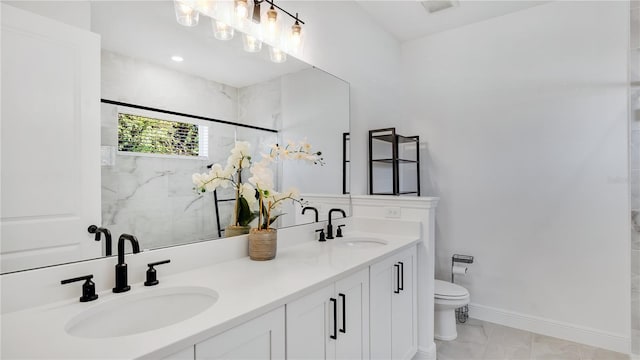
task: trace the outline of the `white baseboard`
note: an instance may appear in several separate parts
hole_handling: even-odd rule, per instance
[[[416,356],[412,359],[415,360],[436,360],[436,345],[433,341],[429,347],[430,348],[425,348],[419,347]]]
[[[630,354],[631,344],[631,339],[623,335],[605,332],[595,329],[583,327],[568,323],[533,316],[476,304],[469,304],[469,316],[477,319],[532,332],[601,348],[626,354]]]

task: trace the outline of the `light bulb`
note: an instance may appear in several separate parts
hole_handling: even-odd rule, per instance
[[[274,47],[270,47],[270,51],[269,52],[271,61],[275,63],[282,63],[286,61],[287,57],[286,53],[279,48]]]
[[[238,19],[242,20],[247,18],[248,16],[248,5],[247,0],[236,0],[235,7],[235,13]]]
[[[291,51],[294,53],[299,54],[302,50],[302,30],[298,20],[296,20],[296,21],[292,27],[292,29],[290,39]]]
[[[191,27],[197,25],[199,20],[199,13],[183,2],[179,0],[174,0],[174,6],[177,22],[181,25]]]
[[[278,39],[278,30],[277,12],[272,4],[270,8],[267,12],[267,19],[265,24],[266,30],[266,36],[269,41],[274,42]]]
[[[224,22],[212,19],[212,23],[214,35],[216,39],[221,40],[229,40],[233,38],[234,34],[234,28]]]
[[[215,11],[215,0],[196,0],[196,6],[198,10],[207,15]]]
[[[247,34],[243,34],[243,46],[245,51],[253,53],[258,52],[260,52],[262,47],[262,41],[261,41],[257,38],[251,35]]]

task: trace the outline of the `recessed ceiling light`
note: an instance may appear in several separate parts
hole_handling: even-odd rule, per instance
[[[184,59],[180,56],[175,55],[171,57],[171,61],[172,60],[176,62],[182,62]]]

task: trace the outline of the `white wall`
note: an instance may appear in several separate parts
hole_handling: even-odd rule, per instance
[[[402,57],[407,83],[412,96],[412,118],[402,126],[422,135],[428,144],[429,166],[423,173],[429,194],[442,196],[437,215],[437,278],[448,279],[451,254],[458,253],[475,255],[476,261],[467,277],[458,280],[469,289],[476,314],[510,324],[622,351],[628,350],[630,324],[626,69],[628,38],[628,2],[553,2],[526,10],[402,44]]]
[[[290,12],[299,12],[305,23],[305,47],[302,59],[311,64],[337,76],[350,83],[351,127],[351,194],[367,194],[367,174],[368,130],[400,124],[405,115],[404,99],[402,86],[399,42],[377,24],[354,1],[286,1],[283,6]]]
[[[3,1],[3,3],[49,18],[77,27],[90,31],[91,20],[90,13],[90,2],[86,0],[62,1],[47,0],[43,1],[27,1],[21,0],[19,1]]]

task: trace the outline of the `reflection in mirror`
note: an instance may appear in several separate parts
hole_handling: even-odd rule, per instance
[[[252,54],[244,52],[240,34],[230,41],[215,40],[206,16],[201,16],[198,27],[182,27],[173,20],[172,4],[160,2],[106,2],[93,5],[93,29],[102,34],[102,99],[154,108],[207,119],[162,114],[104,103],[102,108],[103,154],[116,161],[102,161],[103,224],[115,233],[126,232],[136,234],[146,249],[217,238],[224,235],[225,227],[231,223],[235,209],[235,194],[231,188],[218,188],[215,193],[194,194],[191,174],[208,172],[207,166],[217,162],[223,165],[235,141],[249,141],[255,158],[267,152],[269,145],[305,139],[323,156],[325,165],[320,167],[294,161],[278,163],[276,189],[283,190],[295,187],[303,194],[340,194],[342,190],[342,148],[335,146],[348,129],[349,103],[347,83],[291,57],[284,63],[278,64],[268,61],[267,52]],[[123,152],[119,143],[123,126],[116,121],[124,113],[192,124],[200,130],[197,136],[202,152],[195,156],[163,155]],[[284,205],[280,210],[283,214],[274,227],[290,226],[314,221],[309,217],[301,216],[301,206],[292,202]],[[173,64],[169,59],[177,54],[185,61]],[[140,30],[140,19],[147,19],[144,28]],[[155,43],[163,45],[146,49]]]
[[[91,31],[100,35],[101,53],[100,96],[103,100],[100,108],[101,194],[102,222],[94,225],[106,228],[116,237],[123,233],[135,234],[144,250],[224,237],[224,228],[230,223],[234,208],[234,192],[229,188],[202,195],[195,194],[192,174],[208,172],[207,166],[213,163],[224,163],[235,141],[249,141],[255,157],[272,144],[306,139],[316,152],[321,150],[325,165],[321,167],[292,162],[279,163],[276,169],[276,189],[298,188],[309,205],[320,209],[320,219],[325,219],[329,208],[339,206],[350,212],[348,197],[337,205],[327,200],[327,195],[343,194],[343,163],[342,136],[349,131],[349,84],[289,55],[283,64],[270,61],[267,44],[259,53],[244,52],[241,33],[227,42],[214,38],[211,19],[201,14],[198,26],[187,27],[177,24],[172,1],[115,1],[91,3]],[[275,225],[281,227],[313,222],[313,215],[301,213],[301,207],[288,205],[282,208],[283,215]],[[53,259],[1,268],[6,272],[61,263],[62,258]],[[103,246],[102,254],[106,253],[103,242],[93,242],[94,235],[86,233],[87,223],[81,231],[94,246]],[[141,131],[142,127],[155,129],[166,137],[155,138]]]

